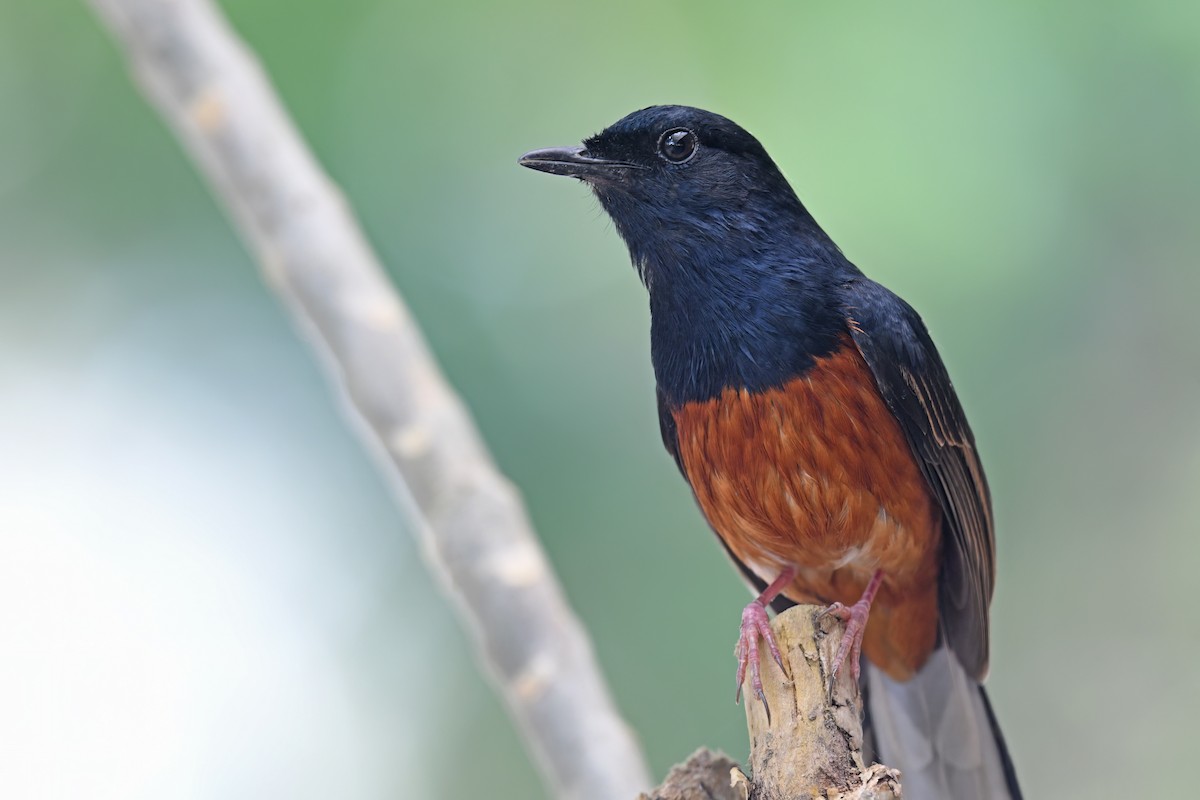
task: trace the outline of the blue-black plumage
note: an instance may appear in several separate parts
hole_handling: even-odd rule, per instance
[[[760,142],[723,116],[684,106],[654,106],[629,115],[576,147],[533,151],[520,159],[529,168],[579,178],[591,187],[623,238],[650,296],[652,356],[664,442],[691,486],[706,517],[744,574],[762,594],[745,610],[740,648],[757,645],[768,604],[820,601],[844,605],[837,613],[850,620],[850,665],[857,675],[857,641],[871,666],[863,681],[881,758],[909,775],[905,795],[920,798],[1021,797],[1010,760],[981,686],[988,665],[988,611],[994,584],[994,540],[990,495],[971,431],[940,357],[920,317],[905,301],[863,275],[813,219]],[[757,682],[757,659],[748,664]]]

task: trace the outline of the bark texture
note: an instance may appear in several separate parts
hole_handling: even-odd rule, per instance
[[[796,606],[773,619],[772,626],[786,670],[782,673],[766,647],[760,648],[760,669],[770,714],[746,683],[743,687],[751,746],[749,777],[725,755],[702,749],[674,768],[661,786],[637,800],[847,800],[897,800],[902,797],[898,771],[881,765],[863,765],[862,699],[846,668],[835,683],[829,671],[844,631],[843,622],[823,614],[823,606]]]
[[[786,677],[764,647],[760,651],[760,669],[770,714],[744,685],[743,690],[751,746],[752,799],[757,800],[795,800],[799,798],[841,798],[859,800],[889,800],[900,797],[898,773],[880,765],[865,766],[862,757],[863,734],[861,696],[850,675],[848,663],[834,682],[829,670],[845,627],[835,618],[823,615],[821,606],[796,606],[774,618],[772,625],[784,664]]]

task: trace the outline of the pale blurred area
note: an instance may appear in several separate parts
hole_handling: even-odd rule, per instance
[[[757,134],[849,257],[920,309],[939,343],[976,431],[998,509],[1001,569],[993,619],[992,696],[1030,797],[1173,796],[1192,791],[1187,765],[1200,705],[1200,614],[1194,590],[1200,543],[1200,6],[1172,0],[1003,4],[778,2],[746,7],[714,2],[462,4],[240,0],[224,7],[263,61],[313,148],[348,196],[506,471],[525,491],[536,524],[658,775],[702,743],[745,757],[743,712],[733,704],[733,638],[744,594],[659,443],[648,357],[646,302],[616,235],[582,187],[518,169],[514,159],[530,148],[573,143],[632,110],[656,102],[687,102],[727,114]],[[173,140],[132,89],[122,63],[81,2],[0,0],[0,798],[525,798],[542,796],[536,777],[380,479],[346,426],[321,373]]]

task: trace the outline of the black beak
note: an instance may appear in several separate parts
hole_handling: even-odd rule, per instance
[[[551,148],[532,151],[522,156],[518,161],[520,165],[536,170],[558,175],[564,175],[583,179],[614,178],[627,169],[643,169],[641,165],[588,156],[583,146]]]

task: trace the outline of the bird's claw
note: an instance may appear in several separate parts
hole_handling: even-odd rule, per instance
[[[884,576],[882,570],[876,569],[858,602],[848,607],[836,601],[824,611],[823,615],[835,616],[843,621],[846,627],[831,669],[832,676],[831,689],[845,660],[849,655],[852,678],[857,686],[860,676],[861,648],[871,605],[882,584]]]
[[[831,670],[832,678],[836,681],[841,668],[848,658],[851,676],[857,685],[860,675],[861,648],[869,613],[870,601],[861,600],[849,607],[835,602],[825,610],[823,614],[836,617],[845,623],[845,630],[832,664]]]
[[[757,600],[747,605],[743,611],[739,637],[735,652],[738,663],[736,676],[737,686],[736,701],[740,703],[743,684],[749,669],[751,688],[762,703],[769,722],[770,711],[763,688],[759,665],[759,639],[765,641],[773,659],[782,671],[786,672],[781,655],[769,623],[765,606]]]

